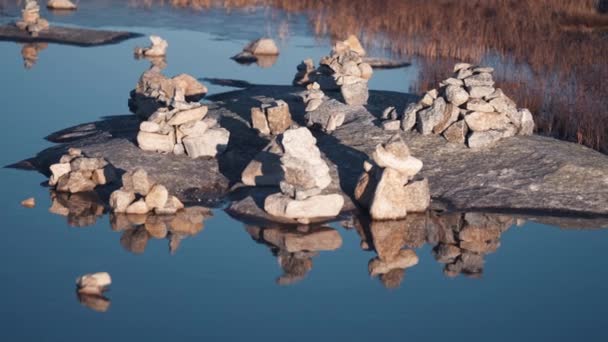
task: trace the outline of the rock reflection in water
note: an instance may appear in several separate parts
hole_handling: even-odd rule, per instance
[[[319,251],[332,251],[340,248],[342,244],[342,239],[340,235],[336,230],[329,227],[319,226],[301,226],[297,227],[289,226],[277,226],[268,227],[246,226],[247,231],[255,241],[268,246],[273,254],[277,259],[284,273],[276,279],[278,285],[290,285],[298,282],[304,279],[313,266],[312,258],[317,255]]]
[[[86,192],[73,194],[54,191],[52,190],[50,194],[52,203],[49,212],[59,215],[67,217],[68,224],[72,227],[85,227],[94,225],[99,218],[103,216],[105,210],[105,206],[97,193],[93,192]]]
[[[82,305],[87,307],[95,311],[100,312],[105,312],[109,309],[111,302],[109,299],[102,295],[85,294],[77,292],[77,299]]]
[[[44,50],[48,47],[48,43],[28,43],[22,45],[21,53],[23,60],[25,69],[32,69],[37,62],[39,57],[38,56],[39,53]]]
[[[159,239],[167,239],[169,242],[169,250],[171,254],[175,254],[180,246],[182,240],[190,236],[196,235],[202,231],[204,227],[204,220],[212,215],[211,209],[201,207],[189,207],[179,211],[174,215],[158,215],[152,214],[142,215],[122,214],[114,213],[110,215],[110,222],[113,230],[123,232],[121,237],[120,242],[124,249],[135,254],[143,254],[150,238]]]

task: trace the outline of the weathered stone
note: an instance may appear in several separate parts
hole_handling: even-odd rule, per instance
[[[128,214],[145,214],[149,212],[150,210],[143,199],[134,202],[128,206],[125,212]]]
[[[341,92],[346,104],[351,105],[366,105],[369,97],[369,94],[367,82],[363,81],[364,82],[359,82],[354,84],[344,85],[340,88]]]
[[[279,49],[273,39],[267,38],[260,38],[249,43],[242,51],[249,52],[254,55],[279,55]]]
[[[64,175],[68,174],[71,170],[71,165],[68,163],[57,163],[59,164],[54,164],[50,166],[51,176],[49,180],[49,184],[52,186],[57,184],[58,180]]]
[[[469,100],[466,104],[466,109],[470,111],[487,112],[493,112],[495,109],[495,107],[489,103],[481,99],[477,98],[474,98]],[[502,112],[499,110],[497,110],[497,112]]]
[[[145,202],[147,206],[150,210],[158,208],[164,208],[166,204],[169,197],[169,193],[165,186],[157,184],[153,186],[145,197]]]
[[[370,206],[370,215],[375,220],[391,220],[404,218],[407,214],[406,207],[403,205],[405,200],[405,193],[403,190],[405,183],[402,175],[396,170],[389,168],[385,168],[376,187]]]
[[[161,57],[166,55],[166,50],[168,46],[167,41],[158,36],[153,35],[149,37],[151,44],[151,46],[147,48],[135,48],[135,54],[138,55],[150,57]]]
[[[138,168],[132,171],[126,173],[122,177],[123,189],[139,194],[143,196],[147,195],[152,186],[155,184],[154,182],[145,170],[141,168]]]
[[[208,111],[208,108],[205,106],[201,106],[195,108],[178,112],[169,119],[167,123],[173,126],[178,126],[186,123],[198,121],[204,118]]]
[[[36,204],[35,198],[31,197],[21,201],[20,205],[21,204],[23,207],[30,208],[34,208]]]
[[[108,164],[104,159],[100,158],[93,158],[79,157],[74,159],[70,162],[71,170],[74,171],[93,171],[104,167]]]
[[[264,210],[271,215],[284,218],[299,219],[327,218],[337,216],[340,212],[344,203],[343,197],[337,194],[312,196],[304,200],[294,200],[280,193],[268,196],[265,200],[264,205]]]
[[[179,126],[178,131],[181,132],[181,141],[183,141],[183,137],[189,136],[194,137],[198,137],[202,136],[206,133],[208,128],[210,128],[209,124],[204,120],[200,121],[197,121],[192,124],[190,124]],[[180,139],[177,139],[178,143],[180,142]]]
[[[397,256],[392,260],[383,260],[376,258],[371,260],[368,266],[370,275],[375,276],[388,273],[392,270],[399,269],[404,269],[409,268],[417,264],[419,260],[417,256],[414,251],[410,249],[401,250]]]
[[[397,117],[393,118],[393,115],[397,115],[396,114],[396,110],[394,106],[390,106],[390,107],[385,108],[381,116],[381,119],[384,120],[393,119],[391,120],[397,119],[395,118]],[[393,114],[394,112],[395,114]]]
[[[130,204],[135,200],[135,195],[132,191],[128,191],[120,189],[113,192],[110,197],[109,204],[113,211],[117,213],[125,213]]]
[[[451,78],[446,79],[441,82],[444,85],[450,85],[462,87],[464,84],[464,82],[460,79],[455,78],[451,77]]]
[[[479,73],[471,76],[464,79],[464,83],[466,87],[491,87],[494,85],[494,81],[491,74],[487,73],[483,72],[485,73]]]
[[[85,176],[82,171],[74,171],[67,175],[68,179],[67,184],[68,192],[73,193],[92,191],[96,185],[90,178]]]
[[[528,136],[533,134],[534,129],[535,125],[531,112],[527,109],[521,109],[517,111],[521,114],[521,122],[519,126],[519,135],[526,135]]]
[[[445,89],[446,100],[456,106],[459,106],[465,103],[469,99],[469,95],[465,89],[460,86],[452,85],[448,85]]]
[[[487,86],[474,86],[472,87],[467,87],[467,88],[470,98],[483,98],[491,94],[495,91],[495,88]]]
[[[142,150],[168,153],[173,151],[173,148],[176,142],[174,133],[170,133],[166,135],[154,133],[150,133],[141,131],[137,135],[137,141],[138,145]]]
[[[274,102],[271,106],[265,108],[267,121],[271,134],[276,135],[280,134],[286,131],[292,124],[292,120],[290,112],[289,107],[285,101],[279,100]]]
[[[444,131],[453,123],[458,119],[460,112],[459,108],[455,105],[451,103],[448,103],[445,108],[443,116],[441,120],[433,129],[433,134],[440,134]]]
[[[499,141],[503,136],[503,132],[494,130],[478,132],[473,132],[469,135],[468,140],[468,146],[471,148],[481,148],[490,146]]]
[[[473,71],[467,68],[463,68],[459,70],[458,70],[455,75],[457,79],[461,79],[461,80],[471,76],[472,74],[473,76]]]
[[[151,121],[143,121],[140,125],[140,131],[151,133],[156,133],[160,130],[160,126],[158,123]]]
[[[184,205],[177,197],[173,196],[169,196],[169,197],[164,207],[160,208],[155,208],[155,214],[160,215],[172,215],[179,211],[179,210],[184,209]]]
[[[378,166],[391,168],[397,170],[401,175],[405,177],[405,180],[412,177],[422,169],[422,162],[418,159],[411,156],[408,148],[400,137],[399,135],[394,135],[385,145],[377,145],[376,149],[373,154],[372,157]]]
[[[404,193],[404,198],[402,203],[407,213],[416,212],[424,212],[429,208],[431,199],[429,186],[428,179],[424,178],[426,179],[421,180],[417,180],[409,182],[403,189]]]
[[[419,132],[424,135],[427,135],[432,133],[434,127],[440,123],[444,116],[446,108],[446,104],[445,100],[441,96],[434,101],[431,107],[421,110],[417,114],[417,127]]]
[[[490,74],[494,72],[494,68],[490,67],[475,67],[474,69],[473,67],[473,72],[476,73],[488,73]]]
[[[269,135],[271,134],[267,119],[265,114],[261,108],[257,107],[251,107],[251,113],[252,127],[262,134],[265,135]]]
[[[475,132],[479,132],[491,130],[498,130],[505,129],[508,124],[509,124],[509,120],[507,116],[499,113],[493,112],[473,112],[465,116],[465,121],[470,129]]]
[[[280,157],[284,152],[281,146],[273,139],[263,150],[259,152],[243,171],[241,175],[241,180],[245,185],[252,186],[278,186],[284,176],[284,172],[281,166]]]
[[[224,152],[228,145],[230,135],[229,131],[223,128],[211,128],[203,135],[198,137],[194,136],[190,136],[183,139],[183,144],[188,155],[192,158],[197,158],[202,156],[213,157]]]
[[[74,3],[69,0],[50,0],[47,2],[47,6],[49,9],[62,10],[73,10],[77,8],[77,7]]]
[[[201,83],[194,77],[190,75],[186,74],[180,74],[171,78],[171,82],[176,89],[182,89],[186,97],[191,98],[189,97],[197,98],[206,94],[208,91],[207,87]]]
[[[444,136],[446,140],[452,143],[464,144],[468,133],[468,127],[464,120],[459,120],[451,125],[450,127],[443,132],[443,136]]]
[[[99,185],[105,185],[113,182],[116,178],[116,172],[113,166],[107,164],[104,168],[93,171],[92,177],[92,181]]]
[[[399,130],[401,125],[401,121],[397,120],[388,120],[382,122],[382,127],[384,130],[391,131],[395,131]]]
[[[468,63],[459,63],[455,64],[455,65],[453,69],[454,74],[455,73],[463,69],[468,69],[472,67],[472,65]]]
[[[318,109],[323,102],[323,100],[321,99],[310,99],[312,100],[308,101],[305,109],[306,112],[314,111],[314,110]]]

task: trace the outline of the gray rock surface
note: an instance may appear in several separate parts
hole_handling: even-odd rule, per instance
[[[129,39],[142,36],[141,34],[126,32],[120,32],[97,30],[70,27],[52,26],[43,31],[39,32],[37,36],[33,36],[11,24],[0,26],[0,41],[31,42],[45,42],[81,46],[94,46],[118,43]]]

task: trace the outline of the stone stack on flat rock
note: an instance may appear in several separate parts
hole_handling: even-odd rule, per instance
[[[401,128],[402,124],[403,115],[399,114],[395,107],[391,106],[386,108],[383,112],[381,116],[381,127],[385,130],[392,131],[396,131]]]
[[[49,180],[49,185],[59,192],[77,193],[91,191],[99,185],[105,185],[113,182],[116,177],[116,169],[103,158],[90,158],[83,155],[80,149],[73,148],[69,148],[68,153],[60,158],[59,163],[53,164],[50,167],[51,176]]]
[[[293,123],[288,104],[282,100],[278,100],[271,103],[263,104],[259,107],[255,107],[251,108],[251,123],[253,128],[263,135],[277,135],[282,133],[291,127]]]
[[[185,154],[192,158],[203,157],[214,157],[226,150],[230,135],[229,131],[219,126],[217,119],[207,116],[208,108],[197,102],[187,103],[179,87],[169,107],[161,107],[145,121],[141,122],[137,138],[138,145],[142,150],[181,155]]]
[[[415,178],[423,166],[422,161],[410,155],[409,149],[397,133],[385,143],[378,145],[372,157],[374,163],[366,162],[364,166],[365,171],[360,177],[355,190],[355,198],[364,208],[368,208],[373,220],[392,220],[405,218],[408,212],[423,212],[427,210],[430,204],[430,193],[428,180]]]
[[[169,78],[162,74],[162,70],[166,67],[166,63],[163,57],[144,57],[151,61],[151,67],[141,75],[135,89],[131,91],[128,103],[130,110],[142,119],[146,119],[153,113],[160,108],[169,106],[173,100],[176,93],[183,94],[187,102],[197,102],[205,96],[208,90],[206,86],[199,82],[193,76],[186,74],[182,74]]]
[[[49,0],[47,3],[47,8],[55,10],[74,10],[78,7],[72,1],[68,0]]]
[[[306,86],[306,90],[302,96],[302,98],[306,107],[306,114],[304,117],[306,120],[306,126],[319,128],[326,133],[330,133],[334,131],[343,124],[346,117],[345,111],[331,110],[327,110],[327,107],[323,110],[316,110],[327,100],[317,81]]]
[[[344,198],[338,194],[322,194],[323,190],[327,188],[331,182],[328,165],[321,157],[320,151],[316,145],[316,140],[307,128],[302,127],[289,130],[273,139],[267,147],[254,158],[242,173],[242,181],[245,185],[254,186],[280,186],[281,192],[266,197],[264,204],[264,209],[268,214],[277,218],[297,221],[306,224],[313,220],[334,217],[338,215],[344,204]]]
[[[122,177],[122,187],[111,194],[110,199],[110,207],[114,213],[120,213],[142,215],[152,212],[158,215],[173,215],[185,207],[177,197],[170,195],[166,187],[161,184],[157,184],[151,176],[143,169],[140,168],[135,170],[126,172]]]
[[[517,108],[515,102],[508,97],[498,88],[494,88],[493,68],[473,66],[466,63],[458,63],[454,68],[454,76],[439,83],[441,88],[428,91],[418,103],[410,104],[401,117],[401,128],[406,131],[411,130],[415,125],[421,134],[441,134],[450,142],[465,144],[472,148],[480,148],[490,146],[501,139],[518,135],[532,135],[534,128],[534,123],[530,110],[523,108]]]
[[[38,33],[50,27],[48,21],[40,17],[40,6],[36,0],[26,0],[24,8],[22,10],[22,19],[18,21],[14,24],[20,29],[28,32],[34,37],[38,36]]]
[[[311,83],[311,78],[314,73],[316,69],[313,61],[310,57],[300,63],[297,67],[297,72],[292,83],[295,86],[305,86]]]
[[[366,104],[369,97],[368,80],[373,76],[373,71],[370,65],[364,62],[359,54],[352,50],[348,49],[340,53],[336,53],[321,59],[320,65],[315,74],[313,80],[319,83],[322,89],[340,89],[343,98],[346,104],[351,105],[362,105]]]
[[[261,38],[250,42],[241,52],[230,58],[242,64],[258,63],[261,67],[267,67],[273,65],[277,58],[280,52],[278,47],[274,40],[267,38]]]
[[[349,50],[356,52],[360,56],[362,57],[366,55],[366,52],[359,40],[355,35],[349,35],[346,40],[336,42],[333,47],[332,52],[335,53],[340,54]]]
[[[145,48],[137,47],[135,48],[134,53],[136,56],[143,57],[161,57],[166,56],[166,51],[168,47],[168,42],[160,37],[152,34],[149,38],[151,42],[150,46]]]

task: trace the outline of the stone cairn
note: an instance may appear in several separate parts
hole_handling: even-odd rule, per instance
[[[450,142],[464,144],[471,148],[479,148],[489,146],[504,138],[520,135],[532,135],[534,128],[534,123],[530,110],[523,108],[518,109],[514,101],[505,95],[501,89],[494,88],[494,81],[492,75],[494,69],[490,67],[479,67],[464,63],[455,64],[453,77],[447,79],[441,82],[439,90],[435,89],[428,91],[418,103],[410,104],[400,117],[392,107],[387,109],[383,115],[383,128],[392,130],[397,129],[396,120],[402,121],[400,127],[405,131],[410,131],[415,125],[420,133],[424,135],[433,134],[441,134]]]
[[[364,167],[365,171],[360,178],[355,189],[355,198],[363,207],[368,208],[373,220],[392,220],[405,218],[408,212],[425,212],[430,204],[430,191],[427,179],[414,179],[418,172],[422,169],[423,163],[418,159],[411,156],[408,148],[397,133],[385,143],[378,145],[372,157],[373,163],[365,162]]]
[[[174,97],[169,107],[161,107],[145,121],[141,122],[137,138],[138,145],[142,150],[181,155],[186,154],[192,158],[203,157],[213,157],[226,150],[231,132],[218,125],[217,119],[207,116],[208,108],[197,102],[186,102],[183,92],[180,88],[176,88]]]
[[[134,51],[134,55],[139,58],[140,57],[162,57],[166,56],[166,51],[168,47],[168,42],[160,37],[153,35],[149,37],[152,45],[146,48],[136,47]]]
[[[110,207],[114,213],[121,213],[143,215],[152,212],[158,215],[171,215],[175,214],[184,207],[177,197],[170,195],[166,187],[161,184],[157,184],[151,176],[150,178],[145,170],[139,168],[132,171],[126,172],[122,177],[122,187],[114,192],[110,195]]]
[[[261,107],[251,107],[251,115],[252,127],[258,131],[261,134],[266,136],[271,135],[277,135],[286,131],[293,124],[292,119],[288,104],[281,99],[269,104],[262,104]]]
[[[306,86],[307,90],[303,96],[303,100],[306,106],[305,108],[305,112],[309,112],[314,111],[320,107],[323,102],[325,96],[324,92],[320,89],[320,85],[314,81]]]
[[[51,176],[49,180],[49,185],[59,192],[77,193],[91,191],[99,185],[105,185],[114,181],[116,177],[116,171],[112,165],[102,158],[90,158],[83,155],[81,149],[69,148],[68,153],[60,158],[59,163],[50,165]]]
[[[49,27],[48,21],[40,17],[40,8],[36,0],[26,0],[24,8],[22,11],[22,19],[16,22],[16,26],[21,30],[26,31],[35,37],[42,31]]]
[[[76,4],[69,0],[49,0],[47,3],[47,8],[54,10],[76,10],[77,8]]]
[[[351,36],[345,41],[336,43],[333,48],[331,54],[322,58],[319,63],[319,67],[315,69],[311,59],[307,59],[297,66],[297,71],[292,84],[305,86],[316,81],[322,90],[340,90],[346,104],[351,105],[362,105],[366,104],[369,97],[368,84],[368,80],[372,78],[373,72],[371,65],[363,61],[362,57],[365,55],[365,51],[355,36]]]

